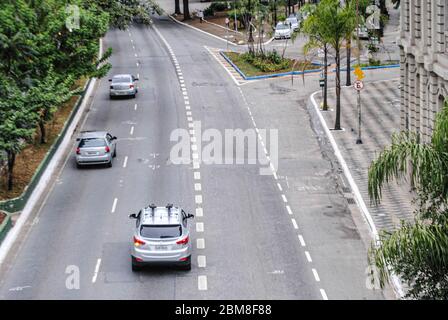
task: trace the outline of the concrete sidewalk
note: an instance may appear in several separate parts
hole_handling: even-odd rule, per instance
[[[371,206],[368,194],[368,169],[372,160],[376,159],[380,152],[391,143],[391,134],[399,130],[400,92],[398,88],[399,79],[366,83],[361,95],[362,105],[362,138],[363,144],[356,145],[358,125],[357,102],[356,91],[351,87],[342,88],[341,101],[341,125],[345,131],[331,131],[334,138],[343,156],[367,206],[376,226],[380,230],[391,230],[398,226],[401,220],[412,220],[414,209],[412,203],[413,195],[410,191],[409,185],[402,183],[398,184],[393,182],[383,188],[383,198],[380,206]],[[330,89],[329,94],[329,103],[330,111],[321,111],[329,129],[334,128],[335,114],[335,89]],[[323,97],[319,93],[316,97],[316,102],[320,105]]]

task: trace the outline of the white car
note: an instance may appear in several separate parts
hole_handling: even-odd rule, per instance
[[[356,30],[353,33],[354,37],[357,37],[358,29],[359,31],[359,38],[362,39],[369,39],[369,36],[367,27],[363,26],[359,26],[359,27],[354,29]]]
[[[277,39],[287,39],[291,38],[292,30],[288,25],[281,22],[279,22],[276,27],[275,29],[274,38]]]
[[[299,28],[299,23],[296,17],[292,16],[291,16],[286,19],[285,24],[289,25],[290,27],[293,31],[297,31]]]

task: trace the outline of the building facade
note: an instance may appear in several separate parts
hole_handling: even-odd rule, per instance
[[[445,97],[448,97],[448,0],[401,0],[400,39],[400,54],[401,110],[401,129],[418,132],[423,142],[429,142],[431,137],[436,113],[441,110]]]

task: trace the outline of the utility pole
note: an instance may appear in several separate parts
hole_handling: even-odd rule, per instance
[[[359,0],[356,0],[356,15],[357,45],[358,49],[357,52],[357,61],[358,67],[359,69],[361,64],[360,61],[360,53],[361,49],[359,33]],[[360,90],[357,90],[357,100],[358,120],[358,136],[356,142],[356,144],[361,144],[363,143],[361,137],[361,99]]]

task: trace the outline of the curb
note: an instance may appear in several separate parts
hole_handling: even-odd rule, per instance
[[[185,26],[202,33],[215,38],[228,44],[230,44],[237,47],[247,46],[247,44],[236,44],[232,42],[210,33],[202,30],[200,29],[178,20],[171,15],[168,15],[168,17],[176,23]],[[261,45],[266,45],[273,41],[274,40],[273,36],[271,39]],[[207,22],[208,23],[212,24],[213,23]]]
[[[316,73],[321,71],[320,69],[316,69],[300,71],[293,71],[281,73],[257,76],[246,76],[232,61],[223,51],[220,51],[220,53],[229,64],[242,76],[244,80],[256,80],[272,78],[285,76],[292,75],[298,75],[312,73]]]
[[[328,138],[333,149],[336,157],[343,170],[345,176],[349,184],[357,204],[364,217],[367,221],[371,234],[372,239],[377,243],[379,238],[377,229],[375,225],[372,217],[364,201],[357,185],[352,176],[350,171],[330,130],[329,129],[323,116],[319,109],[318,105],[314,97],[317,94],[322,92],[320,90],[313,93],[310,97],[311,102],[323,128],[327,137]],[[403,289],[400,281],[397,276],[392,274],[390,277],[395,293],[398,298],[402,298],[404,295]]]
[[[0,265],[2,264],[9,251],[18,237],[21,231],[38,202],[44,194],[46,188],[57,169],[58,165],[64,160],[64,154],[67,148],[71,147],[71,139],[75,130],[77,129],[78,123],[87,105],[88,99],[84,99],[91,95],[97,79],[92,77],[87,83],[86,88],[78,101],[77,109],[72,110],[70,117],[70,122],[68,121],[58,137],[58,143],[55,147],[52,154],[49,153],[47,162],[44,167],[42,162],[39,168],[39,178],[35,181],[35,185],[28,191],[26,200],[22,211],[14,226],[5,237],[0,247]],[[99,57],[101,57],[103,52],[102,38],[99,42]]]
[[[11,228],[12,226],[11,215],[4,212],[7,215],[0,226],[0,244],[2,243],[3,239],[4,239]]]
[[[386,69],[399,68],[400,66],[400,64],[392,64],[392,65],[374,66],[361,67],[361,70],[367,70],[382,69]],[[341,68],[340,71],[347,71],[347,68]],[[332,69],[332,72],[335,72],[336,70],[337,69]],[[350,70],[354,70],[353,66],[352,68],[351,66]]]

